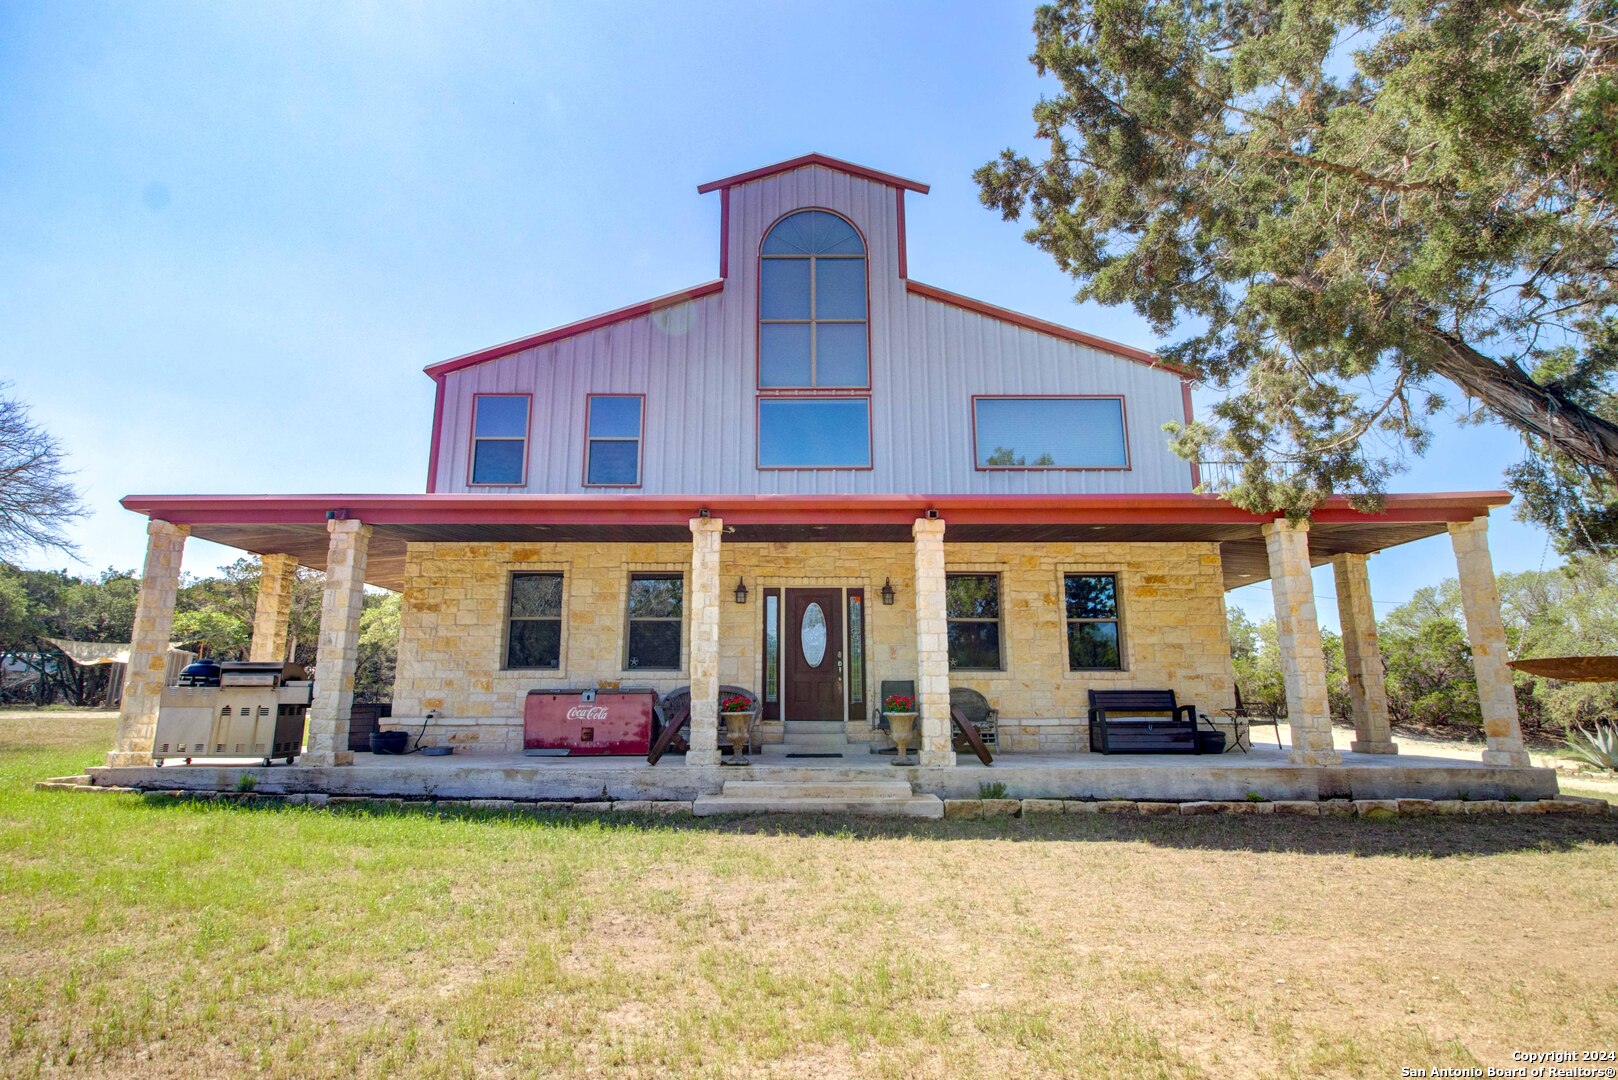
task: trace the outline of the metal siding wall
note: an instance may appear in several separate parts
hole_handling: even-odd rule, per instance
[[[643,493],[1109,493],[1189,491],[1190,467],[1169,452],[1161,424],[1184,418],[1179,378],[1165,371],[910,294],[898,276],[897,215],[893,188],[814,166],[741,186],[732,190],[728,279],[722,293],[456,372],[447,377],[438,490],[465,491],[473,394],[530,391],[534,396],[527,491],[540,492],[612,491],[583,487],[585,395],[592,393],[645,393]],[[786,212],[811,205],[838,211],[854,222],[865,236],[869,256],[874,469],[869,470],[765,471],[756,470],[756,282],[758,245],[766,228]],[[972,459],[971,398],[974,394],[1122,394],[1125,398],[1132,470],[1104,472],[978,472]],[[525,489],[480,487],[474,490],[506,492]]]

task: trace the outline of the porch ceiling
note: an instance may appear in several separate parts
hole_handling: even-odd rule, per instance
[[[402,589],[406,544],[422,542],[569,542],[604,543],[690,542],[688,520],[704,508],[727,523],[725,543],[804,542],[911,542],[911,522],[932,509],[947,521],[946,542],[1003,543],[1076,542],[1219,543],[1227,589],[1268,579],[1270,569],[1260,528],[1270,517],[1248,514],[1213,496],[1168,494],[1129,496],[501,496],[467,495],[129,496],[122,505],[150,517],[189,525],[193,536],[256,554],[290,553],[304,566],[325,569],[328,511],[373,524],[366,581],[391,590]],[[1362,514],[1336,498],[1316,510],[1310,532],[1310,552],[1316,566],[1341,553],[1369,553],[1445,532],[1447,522],[1470,520],[1510,501],[1504,492],[1388,496],[1382,514]]]

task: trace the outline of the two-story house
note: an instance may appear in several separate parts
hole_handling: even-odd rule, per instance
[[[720,203],[718,278],[687,290],[428,366],[437,389],[425,494],[285,496],[129,496],[123,505],[150,517],[151,546],[115,764],[140,764],[149,752],[157,692],[142,658],[166,647],[181,546],[190,534],[262,554],[266,571],[252,653],[268,660],[285,654],[288,577],[299,563],[328,572],[306,766],[345,763],[360,593],[365,582],[403,593],[394,718],[465,754],[518,752],[528,691],[615,682],[692,690],[689,766],[715,765],[718,687],[749,687],[762,702],[765,742],[859,754],[886,741],[871,725],[883,681],[912,681],[918,689],[923,767],[951,767],[950,688],[976,688],[998,709],[1003,753],[1075,753],[1088,749],[1087,690],[1168,687],[1212,717],[1235,706],[1224,592],[1266,578],[1274,592],[1286,663],[1293,764],[1335,765],[1310,566],[1335,562],[1361,752],[1391,752],[1365,558],[1381,548],[1448,531],[1454,538],[1494,764],[1525,765],[1485,540],[1488,510],[1507,502],[1501,492],[1393,496],[1372,516],[1334,498],[1303,523],[1250,514],[1198,489],[1198,468],[1169,452],[1162,425],[1191,416],[1188,376],[1147,352],[949,292],[913,279],[906,255],[905,203],[926,185],[815,154],[700,186]]]

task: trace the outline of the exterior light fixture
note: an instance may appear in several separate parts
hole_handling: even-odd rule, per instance
[[[890,606],[894,604],[895,600],[895,595],[890,578],[885,578],[884,584],[881,589],[880,594],[884,605]]]
[[[747,600],[748,591],[743,580],[739,577],[734,593],[736,603],[741,604],[745,604]]]

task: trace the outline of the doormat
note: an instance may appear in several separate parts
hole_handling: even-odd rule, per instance
[[[840,753],[812,753],[805,752],[801,753],[787,753],[784,757],[791,758],[840,758],[844,756]]]

